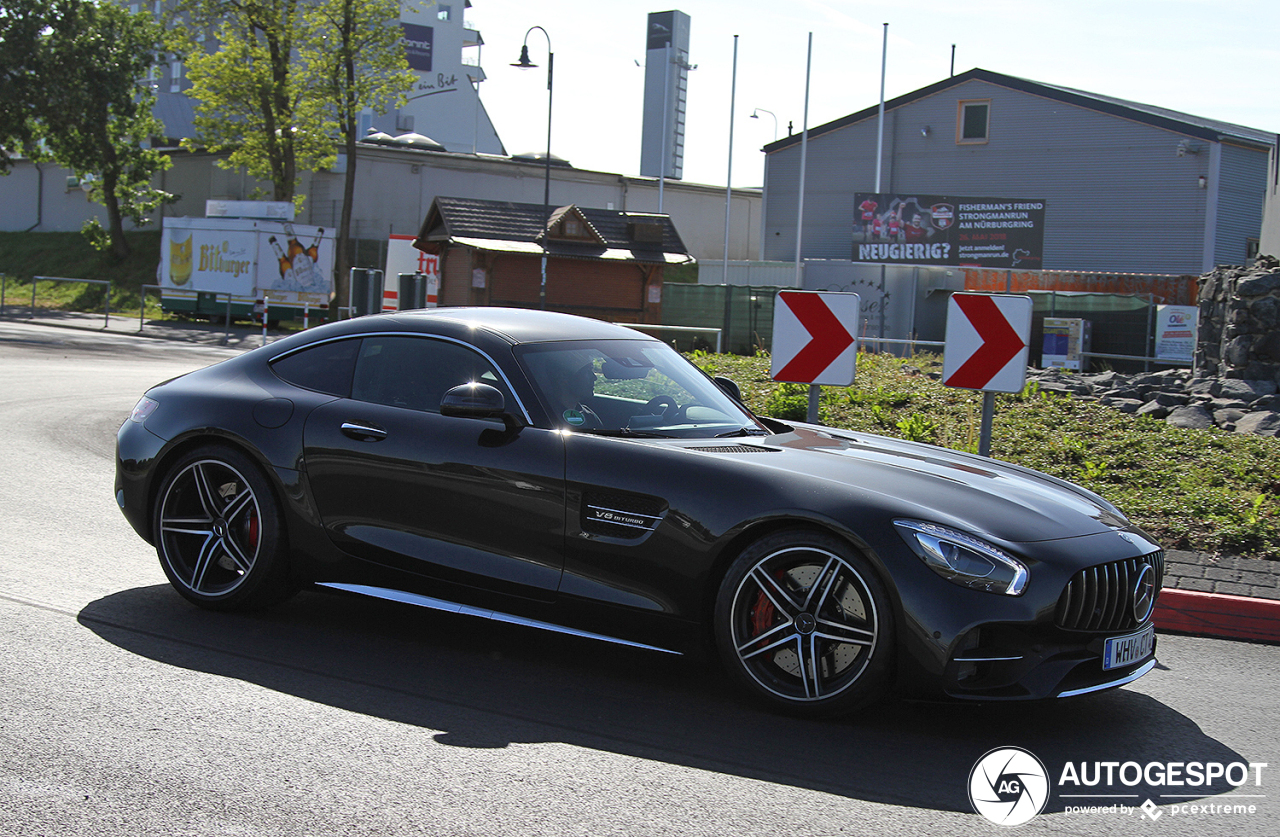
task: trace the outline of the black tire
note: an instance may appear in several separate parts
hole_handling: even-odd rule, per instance
[[[746,548],[731,565],[719,589],[714,612],[714,632],[719,655],[733,678],[758,698],[774,708],[796,715],[821,716],[849,713],[880,698],[890,684],[893,649],[893,621],[887,591],[873,567],[847,541],[813,529],[789,529],[763,537]]]
[[[153,512],[154,539],[162,568],[176,592],[195,604],[211,610],[252,610],[281,602],[295,591],[289,576],[287,538],[279,505],[264,472],[242,452],[220,445],[208,445],[189,451],[169,468],[162,481]]]

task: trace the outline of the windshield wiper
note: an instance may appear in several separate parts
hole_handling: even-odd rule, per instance
[[[751,428],[743,427],[736,430],[718,434],[717,433],[716,438],[754,436],[766,436],[771,434],[767,431],[756,428]]]
[[[638,438],[668,438],[666,434],[651,432],[638,431],[628,428],[609,429],[607,428],[577,428],[575,432],[585,433],[596,435],[615,437]]]

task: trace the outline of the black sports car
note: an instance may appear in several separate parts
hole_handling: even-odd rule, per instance
[[[850,710],[894,687],[903,695],[991,700],[1069,696],[1124,685],[1153,669],[1155,644],[1151,615],[1163,571],[1162,550],[1109,503],[1082,488],[1021,467],[921,444],[757,417],[742,405],[733,382],[709,378],[662,342],[627,328],[555,313],[491,308],[447,308],[364,317],[316,328],[149,389],[118,433],[116,497],[127,519],[156,550],[173,588],[202,608],[235,609],[269,606],[306,584],[679,654],[713,642],[731,677],[775,707],[812,715]]]

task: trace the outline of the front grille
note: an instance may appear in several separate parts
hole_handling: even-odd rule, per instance
[[[1062,629],[1099,632],[1114,632],[1138,627],[1138,623],[1133,614],[1134,585],[1143,566],[1150,566],[1154,575],[1154,584],[1157,595],[1162,586],[1164,571],[1164,553],[1160,551],[1144,556],[1109,563],[1087,568],[1076,573],[1068,583],[1059,600],[1056,611],[1056,624]]]

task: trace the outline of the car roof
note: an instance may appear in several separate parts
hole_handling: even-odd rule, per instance
[[[636,339],[651,340],[655,338],[630,328],[590,318],[550,311],[494,307],[449,307],[407,311],[370,318],[370,327],[377,328],[373,321],[379,320],[384,323],[389,320],[414,331],[436,324],[450,323],[470,328],[482,328],[512,344],[570,340]]]

